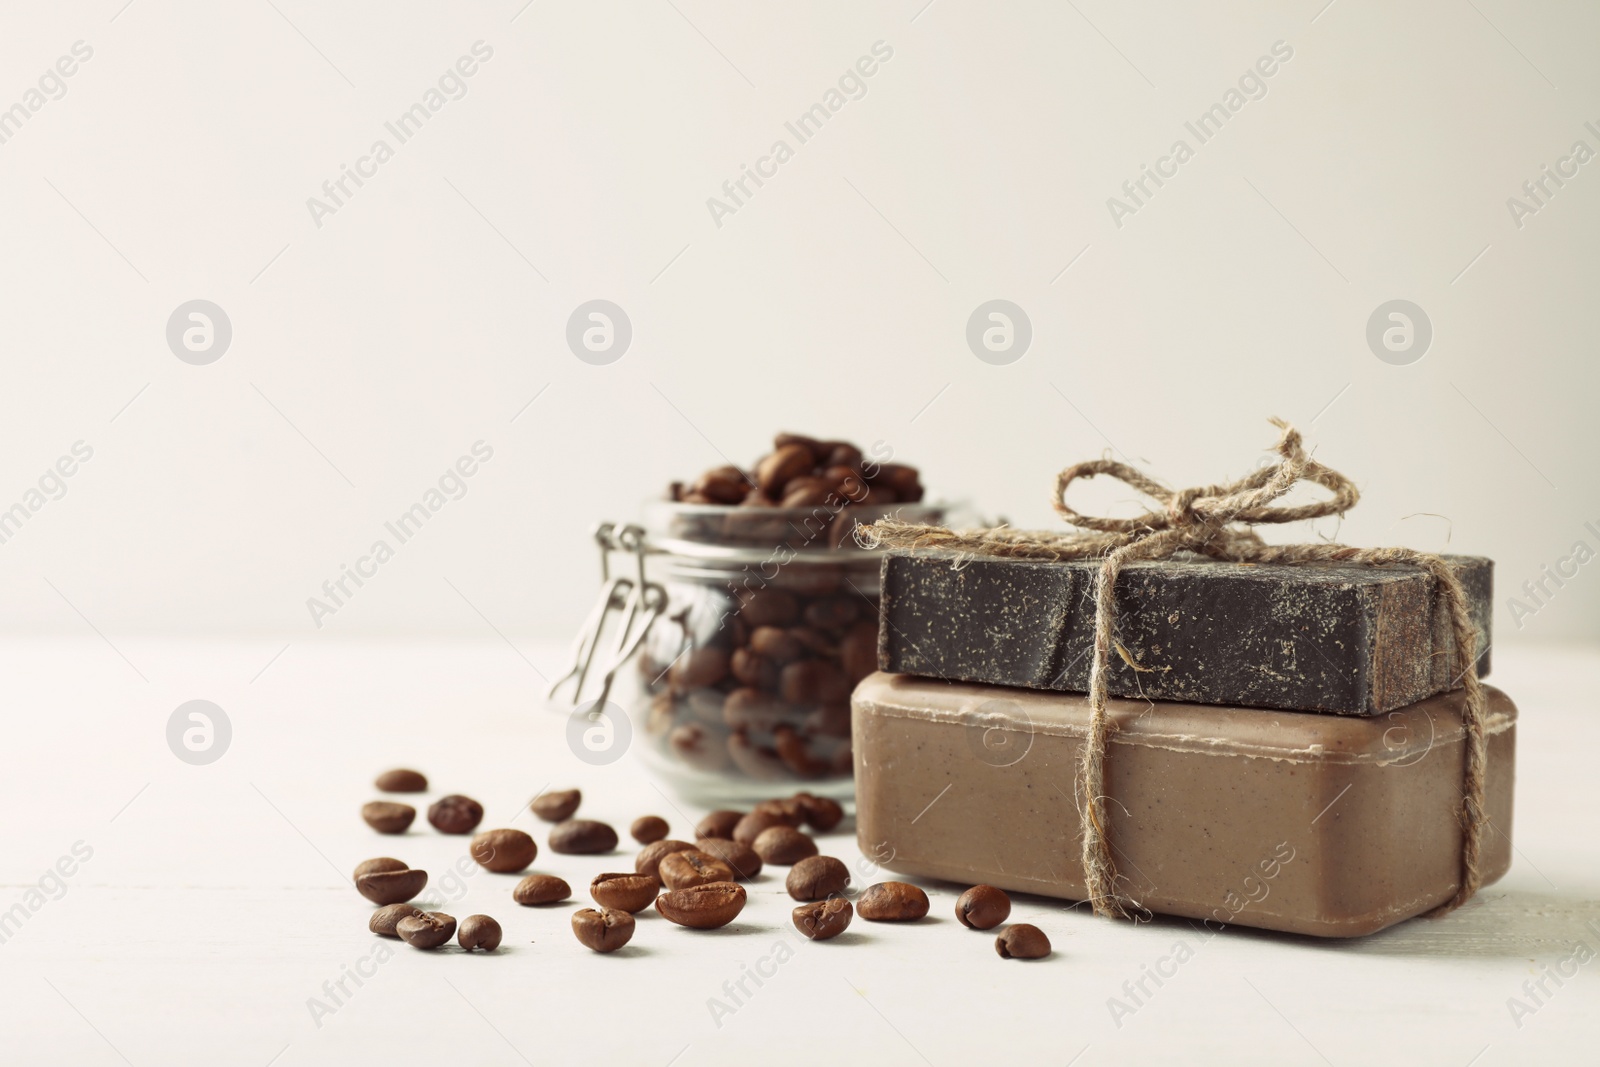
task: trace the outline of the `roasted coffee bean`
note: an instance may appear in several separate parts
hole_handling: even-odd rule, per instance
[[[808,604],[804,611],[804,617],[807,623],[820,629],[829,630],[842,629],[855,621],[859,614],[858,599],[853,597],[838,596],[817,599]]]
[[[578,809],[582,798],[581,791],[576,789],[543,792],[530,803],[530,810],[539,818],[547,822],[558,823],[570,818]]]
[[[708,471],[695,482],[691,491],[697,493],[715,503],[726,504],[737,504],[743,499],[750,487],[743,474],[737,467],[726,466]]]
[[[352,880],[357,881],[366,874],[393,872],[406,870],[410,867],[402,861],[391,857],[377,857],[363,861],[357,865],[352,874]]]
[[[382,792],[411,793],[427,791],[428,785],[426,777],[415,770],[397,768],[380,773],[375,780],[375,787]]]
[[[759,802],[751,809],[754,811],[775,813],[783,819],[784,824],[797,828],[804,822],[804,812],[798,793],[794,796],[783,798],[770,798]]]
[[[380,936],[395,938],[400,937],[395,927],[399,920],[411,916],[422,916],[425,912],[408,903],[397,903],[384,906],[376,910],[369,920],[369,931]]]
[[[843,819],[844,811],[841,805],[835,800],[806,793],[801,793],[796,796],[801,808],[805,823],[819,832],[826,833],[833,830]]]
[[[414,807],[401,803],[385,801],[373,801],[363,805],[361,812],[363,820],[376,831],[387,834],[403,834],[415,818],[416,812]]]
[[[655,906],[659,914],[676,924],[697,929],[712,929],[724,926],[735,919],[744,906],[747,898],[745,888],[733,882],[720,882],[668,891],[657,898]]]
[[[456,931],[457,924],[455,918],[443,912],[429,912],[414,916],[410,916],[400,919],[396,925],[396,931],[401,940],[414,947],[421,949],[431,949],[447,943]]]
[[[501,944],[503,934],[500,924],[490,916],[474,913],[461,921],[457,936],[458,944],[466,950],[480,949],[484,951],[493,951]]]
[[[789,443],[778,447],[759,462],[755,471],[757,484],[766,495],[776,498],[782,488],[792,479],[809,472],[815,465],[816,457],[812,448],[800,443]]]
[[[786,816],[775,811],[757,809],[743,816],[736,824],[733,830],[733,840],[748,845],[752,844],[760,833],[773,826],[792,826],[798,824],[790,822]]]
[[[1051,951],[1051,944],[1046,934],[1036,926],[1029,924],[1013,924],[1005,929],[996,939],[996,951],[1004,959],[1037,959],[1047,957]]]
[[[702,838],[731,838],[733,828],[743,816],[743,812],[723,809],[709,813],[696,825],[696,836]]]
[[[603,822],[585,819],[570,819],[554,826],[549,833],[549,847],[557,853],[590,855],[610,852],[617,847],[618,836],[611,826]]]
[[[595,877],[590,885],[591,897],[604,909],[613,909],[631,913],[642,910],[650,905],[661,888],[662,882],[658,877],[639,873],[604,873]]]
[[[729,655],[725,649],[713,646],[695,648],[682,655],[673,664],[668,673],[670,682],[680,690],[684,690],[714,686],[727,676],[729,668]]]
[[[859,470],[862,462],[863,456],[859,448],[848,442],[838,441],[822,442],[819,464],[826,466],[845,466]]]
[[[805,858],[817,855],[818,849],[813,839],[802,832],[786,825],[776,825],[763,830],[752,842],[752,847],[766,864],[791,865]]]
[[[689,842],[672,839],[664,839],[645,846],[635,857],[635,869],[637,873],[658,877],[660,863],[665,856],[673,852],[693,849],[697,846]]]
[[[777,626],[789,626],[798,620],[799,608],[794,595],[786,590],[768,586],[759,590],[743,589],[737,594],[740,604],[739,619],[752,628],[766,625]]]
[[[736,872],[725,862],[699,850],[692,849],[674,852],[662,858],[659,867],[660,882],[669,889],[680,889],[717,882],[735,881]]]
[[[367,899],[379,905],[389,905],[412,900],[425,886],[429,878],[425,871],[409,869],[402,861],[387,857],[381,857],[359,863],[353,874],[353,881],[358,892]]]
[[[812,458],[813,464],[825,456],[832,447],[831,442],[826,448],[821,441],[815,438],[804,435],[787,432],[782,432],[775,434],[772,447],[776,450],[793,445],[797,445],[805,448]]]
[[[820,777],[827,771],[827,764],[814,756],[807,742],[792,726],[781,724],[774,729],[774,746],[777,756],[794,776],[803,779]]]
[[[428,808],[428,821],[440,832],[448,834],[467,834],[472,832],[481,821],[484,813],[482,805],[466,796],[453,794],[442,797]]]
[[[828,856],[815,855],[800,859],[791,869],[785,881],[786,890],[792,898],[801,901],[817,901],[842,892],[850,881],[849,869],[840,859]]]
[[[852,687],[877,669],[878,626],[875,622],[863,621],[853,625],[841,642],[840,651],[841,663],[849,683]]]
[[[829,479],[818,476],[803,475],[792,479],[784,485],[780,499],[780,506],[788,508],[804,508],[827,504],[834,495],[835,483]]]
[[[788,631],[806,650],[814,655],[831,659],[838,655],[837,639],[830,634],[810,626],[794,626]]]
[[[703,838],[694,843],[696,849],[722,862],[732,869],[735,880],[743,881],[752,879],[759,875],[762,868],[762,862],[759,856],[751,846],[728,838]]]
[[[775,696],[754,686],[747,685],[730,692],[723,705],[723,719],[727,726],[737,729],[752,729],[760,731],[768,731],[785,717],[787,710]],[[743,649],[734,654],[737,661],[744,653]]]
[[[771,661],[781,665],[799,658],[805,651],[804,646],[787,629],[771,626],[761,626],[754,629],[750,635],[749,646],[754,652]]]
[[[684,723],[673,727],[668,736],[668,746],[677,760],[693,768],[708,772],[720,771],[728,765],[730,757],[723,731],[715,731],[694,723]]]
[[[955,913],[958,920],[962,925],[972,929],[989,930],[999,925],[1008,918],[1011,908],[1010,899],[1005,892],[993,886],[982,884],[969,888],[961,894],[956,903]]]
[[[526,877],[513,889],[512,898],[518,905],[533,906],[554,903],[568,899],[571,895],[571,888],[565,880],[555,876],[540,874],[533,874]]]
[[[508,828],[491,830],[476,834],[469,846],[469,853],[479,865],[490,871],[500,873],[513,873],[523,870],[530,865],[538,853],[537,844],[531,836],[521,830]]]
[[[879,922],[898,922],[919,920],[929,912],[929,900],[924,891],[915,886],[900,881],[889,881],[870,886],[859,899],[856,906],[859,914],[865,920]]]
[[[849,926],[853,916],[853,908],[849,901],[839,897],[796,906],[792,911],[792,919],[795,927],[810,940],[826,940],[837,936]]]
[[[609,953],[626,945],[633,935],[636,923],[630,912],[612,909],[593,909],[585,908],[574,913],[571,920],[572,929],[579,942],[596,952]]]
[[[634,840],[643,845],[653,843],[666,838],[670,828],[668,823],[662,818],[652,815],[648,815],[635,819],[630,828],[630,833]]]
[[[783,700],[792,704],[805,705],[843,701],[850,692],[850,686],[837,666],[825,659],[810,658],[789,663],[783,667],[778,677],[778,691]]]
[[[879,466],[876,472],[868,479],[876,486],[882,486],[894,492],[899,502],[914,502],[921,498],[919,474],[916,468],[900,464],[886,463]]]
[[[768,691],[774,687],[779,676],[779,667],[777,663],[759,654],[751,648],[739,648],[734,651],[730,659],[730,671],[735,678],[746,686]],[[773,628],[761,627],[756,632]]]

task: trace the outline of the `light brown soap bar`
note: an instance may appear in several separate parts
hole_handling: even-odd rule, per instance
[[[1109,830],[1122,896],[1155,913],[1327,937],[1359,936],[1380,930],[1450,900],[1459,885],[1462,832],[1459,822],[1465,755],[1459,690],[1371,719],[1212,705],[1112,700],[1108,711],[1115,726],[1106,761]],[[894,872],[1077,900],[1085,897],[1074,777],[1089,718],[1087,697],[877,673],[863,680],[853,696],[858,838],[863,850]],[[1488,828],[1481,866],[1485,886],[1510,868],[1516,708],[1501,691],[1488,686]]]

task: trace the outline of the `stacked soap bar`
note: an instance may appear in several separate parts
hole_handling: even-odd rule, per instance
[[[1113,657],[1107,686],[1111,695],[1365,715],[1392,711],[1459,684],[1451,629],[1429,573],[1419,568],[1350,564],[1250,565],[1196,559],[1126,564],[1115,587],[1120,653]],[[1076,692],[1087,691],[1094,629],[1094,592],[1099,563],[965,558],[943,551],[893,551],[883,562],[881,669],[940,678]],[[1479,634],[1479,676],[1488,674],[1493,562],[1479,557],[1447,557],[1463,584]]]
[[[1112,731],[1106,758],[1106,805],[1121,897],[1153,912],[1322,936],[1369,934],[1446,902],[1460,886],[1463,830],[1459,824],[1466,748],[1454,646],[1434,580],[1421,568],[1339,565],[1267,566],[1176,560],[1130,566],[1117,582],[1118,644],[1110,677]],[[859,837],[893,871],[1082,900],[1077,764],[1088,730],[1087,674],[1092,643],[1094,564],[963,558],[921,550],[892,552],[884,561],[880,668],[853,695]],[[1509,869],[1516,710],[1504,693],[1488,689],[1488,831],[1480,867],[1485,885]],[[1479,672],[1487,668],[1492,566],[1486,559],[1454,558],[1479,628]]]

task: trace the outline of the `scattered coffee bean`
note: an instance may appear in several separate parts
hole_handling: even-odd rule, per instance
[[[842,861],[834,857],[815,855],[800,859],[791,869],[786,879],[786,890],[792,898],[801,901],[819,901],[843,891],[850,881],[849,869]]]
[[[403,834],[415,819],[416,811],[414,807],[401,803],[385,801],[373,801],[363,805],[361,812],[363,820],[376,831],[387,834]]]
[[[674,852],[662,858],[659,867],[660,881],[669,889],[680,889],[717,882],[730,882],[735,880],[735,872],[728,864],[706,853],[693,849]]]
[[[577,789],[570,789],[542,793],[531,802],[530,808],[536,816],[547,822],[558,823],[570,818],[577,810],[581,802],[581,791]]]
[[[537,844],[531,836],[521,830],[507,828],[485,831],[475,835],[469,846],[469,853],[479,865],[490,871],[500,873],[515,873],[528,867],[537,855]]]
[[[409,865],[397,859],[390,857],[377,857],[360,862],[352,873],[352,881],[358,881],[362,877],[369,874],[402,871],[409,869]]]
[[[647,845],[666,838],[670,828],[668,823],[658,816],[648,815],[635,819],[630,828],[630,834],[640,845]]]
[[[978,885],[969,888],[961,894],[956,903],[956,916],[962,925],[972,929],[989,930],[1003,923],[1010,914],[1011,903],[1007,894],[996,887],[988,885]]]
[[[380,936],[395,938],[400,937],[395,927],[399,920],[407,917],[424,915],[423,911],[408,903],[397,903],[384,906],[376,910],[369,920],[369,931]]]
[[[804,821],[804,808],[798,797],[776,798],[760,801],[752,811],[776,814],[783,824],[797,829]]]
[[[427,791],[428,783],[425,776],[414,770],[398,768],[382,772],[375,780],[375,787],[382,792],[411,793]]]
[[[735,826],[733,832],[733,839],[745,844],[752,844],[759,834],[769,828],[776,826],[792,826],[785,817],[777,812],[770,810],[754,810],[742,817]]]
[[[827,940],[843,932],[849,925],[853,916],[853,909],[849,901],[840,896],[811,903],[802,904],[792,910],[793,925],[810,940]]]
[[[805,823],[820,833],[830,832],[843,820],[844,810],[838,802],[830,798],[813,796],[807,793],[797,794]]]
[[[526,877],[513,889],[512,898],[518,905],[533,906],[554,903],[568,899],[571,895],[571,888],[566,881],[556,876],[540,874],[533,874]]]
[[[635,873],[604,873],[595,877],[590,885],[591,898],[604,909],[617,910],[631,913],[641,911],[650,905],[661,888],[662,882],[658,877]]]
[[[1005,929],[996,939],[996,951],[1004,959],[1038,959],[1048,956],[1051,952],[1051,944],[1046,934],[1036,926],[1029,924],[1013,924]]]
[[[420,949],[433,949],[448,942],[455,932],[457,924],[455,918],[443,912],[427,912],[417,916],[410,916],[400,919],[396,926],[398,936],[408,944]]]
[[[666,839],[646,845],[635,857],[635,869],[637,873],[655,876],[659,874],[659,864],[664,857],[672,852],[692,849],[696,847],[693,843],[672,839]]]
[[[451,794],[438,799],[428,809],[428,821],[440,832],[448,834],[467,834],[472,832],[481,821],[484,813],[482,805],[466,796]]]
[[[574,913],[571,920],[572,929],[579,942],[596,952],[609,953],[627,944],[635,931],[635,920],[630,912],[611,909],[598,910],[585,908]]]
[[[743,812],[723,809],[711,812],[696,825],[696,836],[700,838],[726,838],[731,839],[734,828],[743,816]]]
[[[919,920],[928,914],[929,901],[925,892],[917,887],[900,881],[889,881],[870,886],[862,895],[856,905],[858,913],[865,920],[879,922],[898,922]]]
[[[780,865],[791,865],[805,858],[818,855],[818,848],[814,840],[804,833],[789,826],[777,825],[762,831],[754,840],[752,847],[765,863]]]
[[[751,846],[727,838],[702,838],[695,843],[694,848],[726,864],[733,870],[735,880],[743,881],[752,879],[759,875],[763,865],[760,857]]]
[[[402,861],[385,857],[365,861],[356,868],[353,878],[357,891],[365,898],[379,905],[388,905],[406,902],[416,897],[427,884],[428,876],[425,871],[409,869]]]
[[[658,913],[675,924],[696,929],[715,929],[726,925],[736,918],[746,903],[747,895],[743,887],[733,882],[717,882],[688,888],[667,891],[657,898],[655,906]]]
[[[474,913],[461,921],[457,938],[459,945],[466,950],[480,949],[486,951],[493,951],[501,944],[503,933],[500,924],[490,916]]]
[[[610,852],[617,847],[618,837],[614,829],[604,822],[584,819],[570,819],[553,826],[549,835],[549,846],[553,851],[563,854],[597,854]]]

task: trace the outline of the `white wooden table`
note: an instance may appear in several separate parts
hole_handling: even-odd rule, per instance
[[[1207,939],[1187,923],[1111,924],[1043,899],[1019,899],[1012,916],[1044,927],[1057,949],[1044,963],[1001,961],[989,935],[962,929],[950,914],[957,887],[930,884],[931,918],[908,928],[860,922],[836,943],[806,944],[790,926],[781,877],[762,876],[740,921],[718,933],[694,933],[642,915],[633,944],[610,958],[588,953],[569,934],[569,906],[527,910],[508,900],[515,877],[476,871],[442,882],[467,843],[420,826],[402,838],[379,838],[357,818],[375,772],[393,764],[424,769],[437,791],[463,791],[487,805],[485,826],[516,825],[536,833],[543,849],[534,869],[563,875],[579,891],[596,872],[631,867],[631,857],[555,857],[524,803],[546,783],[584,789],[583,813],[625,827],[637,814],[661,813],[680,835],[700,810],[676,811],[629,758],[601,768],[579,762],[563,742],[564,718],[541,708],[539,671],[553,676],[563,651],[552,645],[340,644],[324,641],[168,642],[89,638],[75,642],[7,641],[0,647],[5,713],[0,909],[9,909],[0,950],[0,1061],[21,1064],[431,1064],[775,1062],[990,1063],[1014,1053],[1019,1062],[1090,1065],[1131,1062],[1475,1065],[1600,1062],[1600,962],[1582,965],[1559,986],[1549,977],[1581,941],[1600,952],[1600,807],[1593,776],[1600,751],[1600,652],[1500,647],[1493,679],[1521,705],[1515,867],[1474,904],[1443,921],[1415,921],[1359,943],[1326,943],[1237,930]],[[428,895],[457,916],[486,911],[504,924],[506,943],[496,954],[422,953],[369,935],[369,907],[346,881],[358,860],[387,853],[434,872]],[[229,751],[212,765],[188,766],[168,749],[165,726],[176,706],[198,697],[225,708],[233,729]],[[1194,955],[1132,1014],[1115,1022],[1107,1002],[1182,941]],[[849,834],[823,838],[824,851],[865,865]],[[1548,994],[1536,1005],[1523,986],[1543,979]],[[1513,1020],[1510,997],[1535,1010]]]

